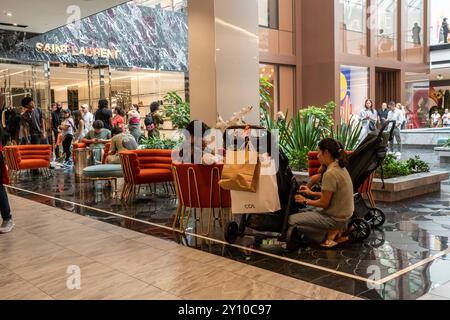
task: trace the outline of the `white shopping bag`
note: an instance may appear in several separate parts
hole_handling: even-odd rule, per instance
[[[256,193],[231,190],[231,194],[232,214],[260,214],[273,213],[279,211],[281,208],[278,191],[277,178],[277,171],[275,161],[268,159],[268,161],[261,162],[260,176],[259,179]]]

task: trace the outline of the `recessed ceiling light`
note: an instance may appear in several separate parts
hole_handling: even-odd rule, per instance
[[[18,26],[18,24],[17,23],[13,23],[13,26]]]
[[[12,17],[14,15],[10,12],[6,12],[6,14],[8,17]]]

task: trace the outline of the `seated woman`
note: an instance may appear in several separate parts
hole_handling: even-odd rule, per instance
[[[319,149],[318,158],[321,164],[328,167],[322,178],[322,192],[312,192],[309,187],[305,186],[301,187],[301,195],[296,195],[296,202],[308,206],[314,207],[319,209],[313,210],[309,209],[289,217],[289,223],[292,228],[297,228],[298,232],[307,239],[326,247],[332,247],[347,239],[341,235],[347,229],[347,225],[354,212],[353,191],[353,186],[351,178],[346,168],[348,164],[347,155],[343,148],[342,144],[332,139],[324,139],[319,144],[318,151]],[[316,198],[318,200],[310,200],[306,197]]]
[[[181,150],[175,150],[173,153],[172,158],[179,162],[211,165],[223,161],[215,145],[208,140],[206,135],[210,129],[208,125],[201,121],[194,120],[190,122],[186,129],[184,143],[180,146]],[[209,146],[213,144],[213,147]]]
[[[119,153],[122,151],[131,150],[135,150],[139,147],[133,136],[130,134],[122,131],[121,127],[115,127],[112,129],[112,133],[111,148],[109,154],[106,159],[106,164],[120,164],[120,160]]]

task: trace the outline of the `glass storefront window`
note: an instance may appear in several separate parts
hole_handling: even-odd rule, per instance
[[[405,39],[405,48],[406,52],[405,57],[406,61],[415,63],[419,63],[423,62],[423,26],[424,28],[423,13],[424,5],[423,0],[407,0],[406,17],[406,21],[407,29]]]
[[[351,66],[341,65],[340,82],[340,108],[341,106],[340,113],[341,119],[347,122],[353,117],[358,117],[360,112],[364,109],[365,100],[369,98],[369,69],[366,67]]]
[[[164,10],[180,12],[182,12],[186,11],[187,5],[187,0],[135,0],[134,2],[137,4],[144,6],[155,8],[160,8]]]
[[[278,29],[279,22],[278,15],[278,11],[279,7],[278,6],[278,1],[280,0],[258,0],[259,10],[259,24],[260,26],[269,28],[274,29]]]
[[[429,127],[429,117],[431,109],[436,105],[436,98],[434,94],[435,90],[430,88],[429,75],[425,74],[407,72],[405,75],[406,95],[406,106],[407,120],[406,129],[416,129]]]
[[[367,55],[367,21],[366,17],[367,11],[367,0],[343,0],[341,6],[342,15],[341,20],[341,32],[342,50],[344,53],[360,55]]]
[[[447,23],[450,24],[450,8],[448,0],[431,0],[430,8],[431,8],[430,33],[430,45],[444,44],[445,40],[444,41],[443,22],[444,18],[447,18]],[[447,34],[447,42],[450,43],[450,34]]]
[[[392,59],[397,59],[397,41],[398,37],[397,35],[398,31],[397,24],[397,12],[398,0],[377,0],[377,16],[376,43],[377,55],[379,58]]]

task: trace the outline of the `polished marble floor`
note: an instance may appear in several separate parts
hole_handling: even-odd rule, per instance
[[[254,268],[235,261],[176,244],[176,243],[104,223],[16,196],[11,196],[10,200],[17,226],[12,233],[0,235],[0,300],[21,299],[43,300],[90,299],[189,300],[194,299],[215,300],[219,299],[236,300],[316,300],[320,299],[359,300],[356,297],[258,268]]]
[[[316,246],[301,248],[298,252],[288,253],[278,247],[268,249],[257,245],[254,237],[247,237],[238,241],[237,246],[223,245],[223,232],[217,222],[209,239],[197,236],[199,227],[195,220],[191,221],[186,236],[173,231],[171,227],[177,204],[175,198],[162,194],[152,195],[148,190],[142,190],[137,201],[128,207],[111,197],[111,190],[98,183],[95,188],[91,183],[79,181],[71,172],[57,170],[51,179],[24,177],[12,192],[19,196],[95,219],[92,223],[109,227],[99,221],[119,226],[202,250],[230,260],[245,263],[245,276],[250,279],[259,279],[261,270],[269,270],[285,276],[321,286],[354,296],[370,299],[417,299],[450,281],[450,252],[449,248],[450,226],[450,190],[448,182],[444,182],[442,192],[392,205],[378,204],[386,214],[388,220],[382,229],[374,231],[368,241],[361,243],[346,243],[335,249],[327,250]],[[433,168],[448,169],[433,164],[433,156],[431,152],[425,155]],[[290,288],[289,281],[286,281],[286,289]]]

